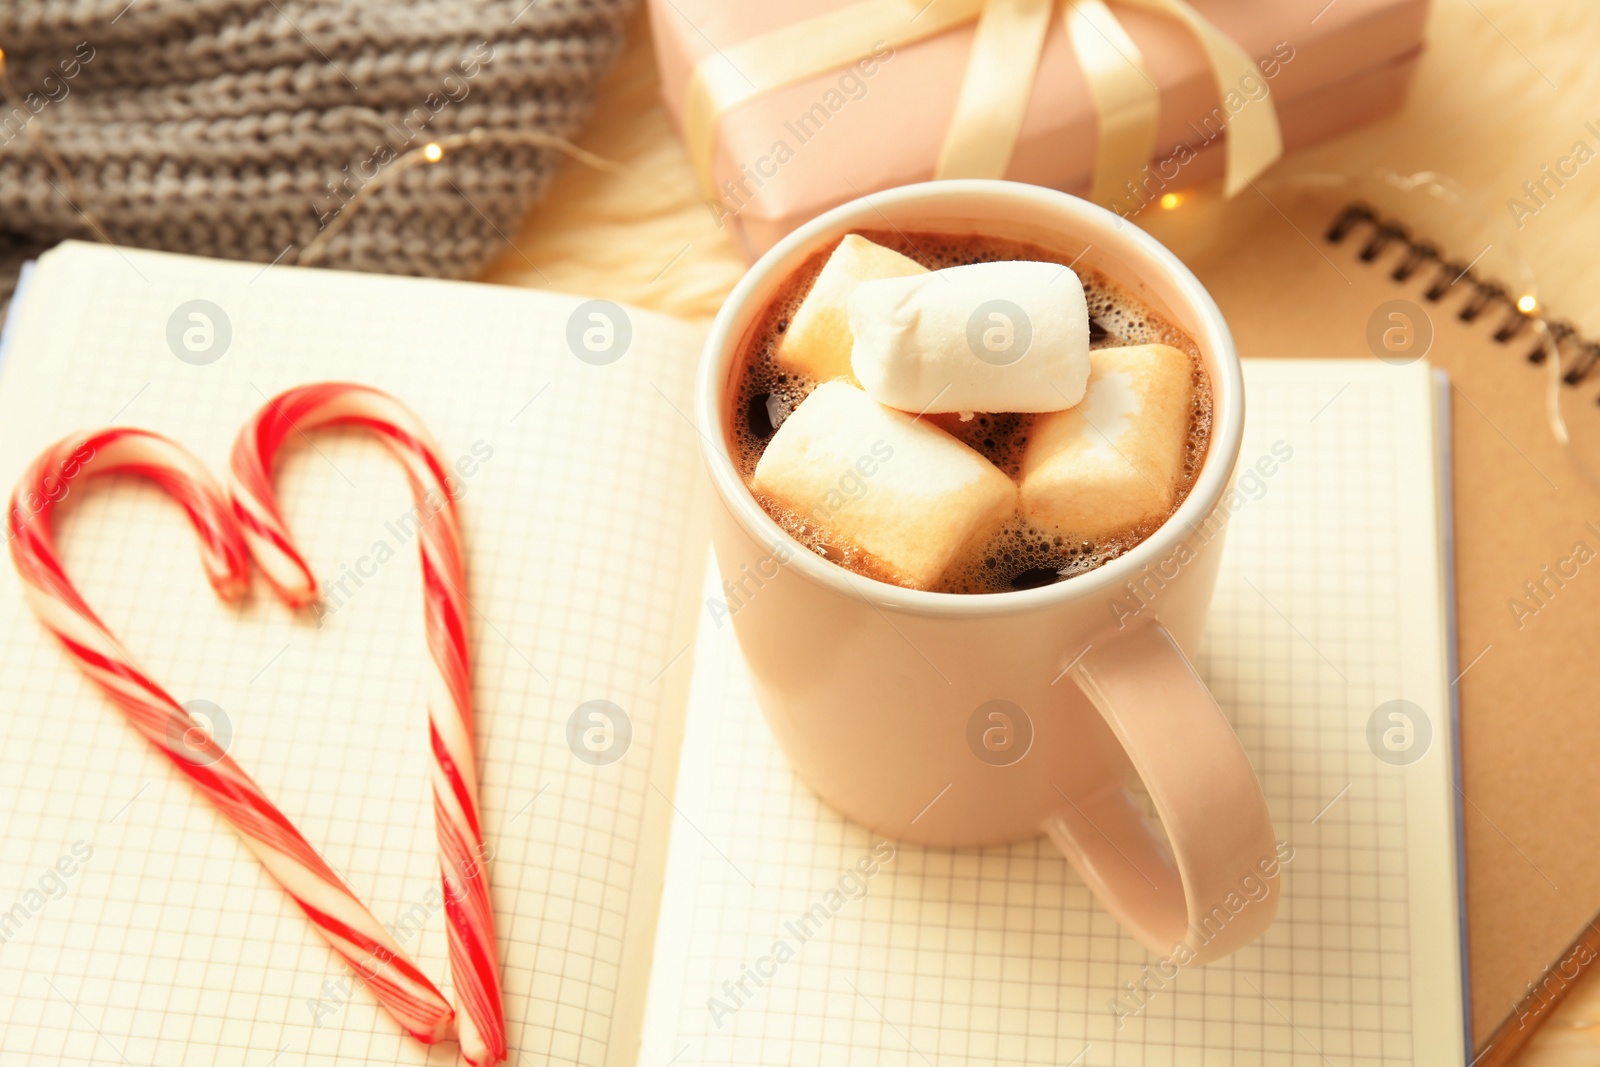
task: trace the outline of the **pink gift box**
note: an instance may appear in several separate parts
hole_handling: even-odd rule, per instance
[[[930,178],[955,106],[974,32],[970,23],[957,28],[754,98],[731,111],[718,122],[712,167],[716,193],[707,205],[753,259],[794,228],[823,211],[863,194]],[[1400,106],[1422,49],[1426,0],[1194,0],[1191,5],[1259,61],[1261,83],[1233,88],[1248,96],[1269,86],[1287,152],[1332,136]],[[1197,42],[1179,22],[1145,10],[1113,3],[1112,10],[1141,51],[1160,92],[1160,116],[1155,155],[1136,187],[1111,207],[1131,216],[1160,196],[1221,175],[1225,104]],[[1098,120],[1059,11],[1053,17],[1019,138],[1005,177],[1087,195],[1093,169]],[[681,125],[689,77],[702,58],[756,36],[854,2],[843,0],[649,0],[665,103]]]

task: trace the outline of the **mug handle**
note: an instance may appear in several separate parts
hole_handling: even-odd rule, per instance
[[[1280,859],[1264,794],[1236,734],[1189,660],[1160,622],[1151,622],[1083,653],[1071,669],[1072,677],[1120,741],[1146,788],[1167,835],[1165,841],[1120,781],[1083,796],[1067,796],[1067,806],[1050,817],[1044,829],[1103,905],[1147,948],[1163,956],[1188,951],[1183,963],[1203,963],[1227,955],[1262,934],[1276,915]]]

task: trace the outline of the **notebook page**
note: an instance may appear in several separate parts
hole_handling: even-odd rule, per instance
[[[221,473],[236,427],[270,395],[297,382],[344,378],[386,388],[421,413],[460,476],[483,810],[511,1049],[529,1063],[632,1064],[654,919],[705,539],[699,524],[697,435],[685,417],[700,331],[665,318],[631,311],[632,345],[609,366],[580,362],[566,342],[577,299],[487,286],[233,264],[69,244],[43,257],[15,319],[0,382],[0,476],[9,482],[47,441],[112,421],[157,429],[182,441]],[[0,685],[8,707],[0,727],[0,1062],[291,1064],[456,1063],[454,1043],[427,1048],[403,1036],[212,810],[81,676],[25,608],[10,564],[0,566]],[[152,488],[116,479],[89,484],[57,524],[68,567],[90,603],[180,701],[212,701],[235,756],[437,983],[447,970],[422,704],[427,661],[411,500],[398,467],[368,434],[322,431],[285,449],[277,480],[290,523],[327,590],[323,614],[294,617],[258,587],[243,609],[221,607],[206,585],[181,511]],[[230,346],[209,366],[181,362],[167,342],[169,316],[189,300],[210,300],[230,320]],[[592,700],[612,701],[631,723],[631,739],[613,763],[583,761],[567,743],[568,717]]]
[[[1263,783],[1278,836],[1293,853],[1283,869],[1281,911],[1264,938],[1227,959],[1159,982],[1158,960],[1122,932],[1046,842],[955,852],[886,842],[834,813],[794,778],[758,711],[730,630],[702,620],[642,1063],[959,1065],[964,1064],[1462,1064],[1463,1056],[1450,745],[1430,392],[1425,366],[1289,361],[1247,363],[1249,413],[1240,471],[1274,455],[1275,472],[1243,482],[1199,666],[1239,734]],[[1367,741],[1367,719],[1391,699],[1414,701],[1434,728],[1422,757],[1404,767],[1379,761]],[[820,901],[833,915],[821,929],[794,924]]]

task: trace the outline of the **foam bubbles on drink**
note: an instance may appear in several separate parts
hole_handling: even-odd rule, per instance
[[[736,368],[737,387],[731,391],[730,452],[748,486],[758,460],[777,427],[819,383],[779,369],[774,359],[775,347],[833,249],[831,245],[810,258],[785,283],[748,336]],[[1036,528],[1018,516],[970,557],[952,567],[939,591],[963,593],[991,593],[1038,587],[1091,571],[1140,543],[1162,523],[1148,523],[1096,542],[1076,541]],[[1074,267],[1083,283],[1091,320],[1091,348],[1165,343],[1189,354],[1194,370],[1193,401],[1184,463],[1173,510],[1187,497],[1204,458],[1211,432],[1212,394],[1193,339],[1095,270]],[[863,237],[903,254],[932,269],[998,260],[1035,260],[1068,263],[1066,258],[1029,243],[979,236],[859,231]],[[922,416],[993,461],[1005,473],[1016,479],[1034,415],[1023,413],[977,413],[965,421],[955,413]],[[787,532],[817,554],[868,577],[894,582],[890,569],[854,545],[832,537],[821,524],[754,494],[768,514]]]

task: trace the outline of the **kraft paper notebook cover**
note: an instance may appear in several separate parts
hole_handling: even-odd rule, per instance
[[[1219,964],[1162,976],[1044,843],[961,851],[901,847],[842,820],[796,781],[765,728],[707,574],[696,432],[683,414],[700,331],[631,310],[632,345],[608,366],[578,360],[566,340],[582,299],[484,286],[273,268],[71,244],[43,256],[13,312],[0,380],[0,471],[8,479],[55,436],[113,421],[162,429],[219,468],[237,424],[276,389],[325,377],[357,378],[390,390],[420,410],[448,454],[479,457],[460,502],[468,559],[484,811],[512,1050],[523,1063],[666,1067],[670,1064],[1459,1064],[1464,1060],[1444,558],[1434,391],[1426,368],[1281,360],[1247,365],[1250,414],[1214,617],[1198,659],[1261,777],[1288,860],[1278,921],[1261,940]],[[0,1062],[446,1064],[456,1051],[404,1039],[208,806],[90,688],[24,609],[10,566],[0,566],[0,949]],[[375,443],[355,433],[317,434],[285,458],[278,485],[315,568],[339,592],[317,617],[294,618],[260,591],[239,611],[220,606],[206,587],[178,510],[148,486],[107,482],[67,506],[59,528],[67,565],[89,600],[178,698],[215,701],[232,751],[435,978],[444,973],[423,729],[420,592],[403,478]],[[231,347],[205,367],[175,359],[166,335],[173,309],[198,298],[226,310]],[[1432,731],[1410,761],[1381,759],[1369,738],[1376,706],[1410,700]],[[578,711],[598,699],[622,709],[597,750]]]
[[[1548,367],[1528,360],[1538,347],[1533,330],[1517,323],[1509,302],[1525,291],[1490,265],[1509,243],[1477,214],[1450,206],[1428,185],[1411,192],[1390,183],[1366,183],[1356,191],[1375,208],[1376,220],[1359,211],[1346,216],[1354,192],[1347,183],[1266,184],[1229,206],[1227,226],[1150,211],[1138,220],[1182,255],[1220,303],[1244,357],[1303,355],[1378,363],[1368,338],[1369,324],[1396,300],[1426,311],[1434,333],[1427,359],[1450,373],[1452,388],[1458,641],[1472,1022],[1477,1049],[1535,986],[1545,1001],[1568,984],[1554,967],[1600,907],[1600,778],[1592,772],[1600,744],[1591,649],[1600,606],[1600,581],[1583,569],[1566,581],[1546,570],[1600,547],[1600,497],[1554,439],[1547,422]],[[1592,381],[1564,391],[1578,433],[1600,418]],[[1576,336],[1563,343],[1564,371],[1591,359]],[[1425,255],[1428,242],[1438,248],[1447,266]],[[1343,218],[1346,232],[1335,242],[1327,234]],[[1510,286],[1503,298],[1491,288],[1498,282]]]

